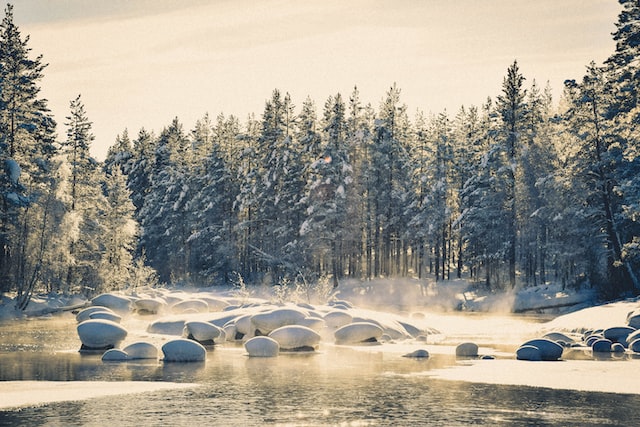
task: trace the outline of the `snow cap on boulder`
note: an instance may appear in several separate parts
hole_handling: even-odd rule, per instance
[[[212,344],[220,337],[222,332],[220,328],[208,322],[200,321],[187,321],[184,326],[182,336],[186,338],[193,339],[201,343]]]
[[[100,319],[89,319],[77,325],[77,332],[82,343],[82,350],[103,350],[116,347],[127,337],[127,330],[119,324],[108,320]]]
[[[124,296],[119,295],[112,293],[103,293],[93,298],[91,301],[93,305],[107,307],[116,312],[121,313],[126,313],[130,312],[131,308],[131,300]]]
[[[180,338],[169,341],[162,346],[162,351],[164,356],[163,361],[166,362],[202,362],[206,360],[206,350],[204,346],[192,340],[184,339]]]
[[[541,350],[537,347],[532,345],[523,345],[518,348],[516,352],[516,356],[517,360],[534,361],[543,361]]]
[[[599,339],[594,342],[591,346],[593,352],[596,353],[611,353],[612,349],[612,341],[602,338],[604,339]]]
[[[135,342],[124,347],[123,350],[128,356],[129,360],[140,359],[158,359],[158,350],[155,345],[145,342]]]
[[[187,299],[176,303],[171,306],[171,311],[176,314],[189,313],[204,313],[209,311],[209,307],[206,301],[199,299]]]
[[[76,316],[76,320],[79,324],[80,323],[86,320],[89,320],[92,313],[99,312],[109,312],[113,313],[114,312],[110,309],[106,307],[102,306],[96,306],[94,305],[81,310]]]
[[[255,314],[251,318],[253,332],[258,331],[263,335],[267,335],[274,330],[287,325],[293,325],[297,324],[307,316],[307,313],[301,309],[289,307],[279,308],[267,312]]]
[[[101,360],[104,361],[125,361],[129,360],[128,353],[120,349],[117,349],[113,348],[115,349],[110,349],[108,350],[102,355]]]
[[[98,310],[90,314],[89,317],[91,319],[101,319],[108,320],[112,321],[116,323],[120,323],[122,319],[122,317],[115,313],[111,311]]]
[[[248,353],[252,357],[274,357],[278,355],[280,347],[279,343],[275,339],[265,336],[258,336],[252,338],[245,342],[244,346]]]
[[[609,340],[613,343],[620,343],[626,347],[627,343],[627,337],[636,331],[636,329],[631,327],[625,326],[620,326],[618,327],[613,327],[605,329],[603,333],[604,338]]]
[[[337,344],[354,344],[368,342],[376,342],[380,340],[384,332],[381,327],[373,323],[365,322],[355,322],[343,326],[339,328],[333,333]]]
[[[352,323],[353,317],[348,313],[344,311],[335,310],[331,311],[324,315],[324,320],[327,327],[332,328],[339,328],[347,324]]]
[[[320,335],[311,329],[303,326],[295,325],[288,325],[279,328],[273,331],[268,336],[276,341],[277,341],[282,350],[314,350],[318,345],[321,339]]]
[[[545,361],[554,361],[560,359],[562,355],[563,351],[563,347],[559,344],[554,341],[543,338],[538,339],[534,339],[526,342],[520,347],[528,346],[532,346],[538,348],[540,352],[541,359]]]

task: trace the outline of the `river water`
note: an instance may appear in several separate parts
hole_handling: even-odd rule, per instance
[[[82,355],[77,352],[78,344],[73,317],[0,323],[0,381],[110,381],[126,390],[129,381],[196,383],[193,387],[60,402],[13,409],[0,409],[0,425],[21,426],[54,425],[122,426],[161,425],[187,426],[216,425],[294,425],[298,426],[341,425],[354,426],[395,425],[454,426],[460,425],[567,426],[640,425],[640,395],[583,392],[519,386],[492,385],[439,380],[422,374],[427,371],[456,364],[451,354],[434,354],[427,360],[408,359],[372,348],[362,351],[347,347],[325,346],[313,354],[282,354],[276,358],[248,358],[241,345],[225,344],[209,352],[207,362],[202,364],[165,364],[161,362],[131,363],[102,363],[98,355]]]

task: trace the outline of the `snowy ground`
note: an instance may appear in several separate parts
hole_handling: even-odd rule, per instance
[[[8,381],[0,383],[0,409],[42,405],[49,403],[65,401],[79,401],[93,398],[174,389],[195,387],[197,384],[183,383],[153,382],[141,382],[131,381],[124,387],[119,382],[93,381],[75,381],[71,382],[53,381]]]
[[[459,360],[455,366],[430,370],[417,374],[443,380],[540,387],[585,391],[639,394],[640,355],[627,350],[624,354],[602,360],[567,358],[557,362],[529,362],[515,360],[514,351],[524,341],[551,331],[573,333],[624,325],[628,312],[640,308],[640,302],[636,299],[589,307],[593,302],[593,294],[589,292],[569,293],[552,286],[539,287],[505,295],[481,295],[467,291],[465,282],[453,282],[437,286],[423,286],[416,281],[381,281],[366,283],[348,283],[334,297],[351,302],[355,307],[350,312],[355,316],[373,319],[385,325],[403,320],[424,330],[426,337],[391,340],[376,346],[353,346],[356,350],[366,352],[382,352],[394,358],[419,348],[427,349],[431,354],[453,354],[457,344],[470,340],[480,345],[480,354],[495,356],[494,360]],[[63,384],[40,382],[11,382],[0,385],[1,407],[41,404],[59,400],[73,400],[122,393],[122,388],[115,384],[95,387],[95,383],[76,382]],[[256,292],[250,295],[246,290],[204,291],[194,295],[188,292],[163,290],[167,299],[207,298],[272,305],[274,296]],[[159,346],[167,337],[145,331],[152,318],[170,321],[206,318],[202,313],[181,313],[149,318],[136,316],[122,319],[130,332],[128,340],[146,340]],[[83,304],[80,298],[40,297],[29,308],[30,314],[46,314],[62,307]],[[548,306],[555,313],[571,310],[568,306],[585,308],[560,315],[556,313],[549,322],[537,323],[527,318],[508,314],[515,309],[543,309]],[[128,383],[126,392],[150,391],[158,388],[192,386],[161,383]],[[10,298],[4,297],[0,302],[0,319],[8,319],[15,315]],[[464,313],[454,312],[461,303],[469,310],[484,311],[491,308],[493,314]],[[323,333],[321,345],[336,345]],[[318,311],[329,310],[329,306],[316,303]],[[301,302],[305,302],[300,294],[290,294]]]

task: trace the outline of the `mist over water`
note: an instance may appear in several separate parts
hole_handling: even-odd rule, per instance
[[[413,307],[412,312],[434,327],[446,332],[438,346],[430,342],[435,336],[427,337],[428,343],[406,343],[360,346],[338,346],[326,344],[312,354],[282,354],[275,358],[248,358],[241,344],[227,343],[208,352],[206,363],[173,364],[157,362],[102,363],[99,355],[80,355],[73,316],[41,320],[19,321],[0,324],[0,381],[30,380],[67,381],[108,381],[126,392],[128,381],[195,383],[193,387],[61,402],[32,407],[0,410],[0,425],[136,425],[294,425],[299,426],[344,425],[550,425],[582,426],[597,425],[631,425],[640,423],[640,396],[599,393],[591,393],[520,386],[495,385],[441,380],[430,377],[428,372],[452,368],[457,362],[451,350],[455,343],[473,337],[482,345],[495,345],[496,337],[508,346],[509,337],[526,335],[540,326],[538,318],[530,317],[482,314],[463,315],[450,312],[434,312]],[[428,347],[432,356],[424,361],[400,357],[405,350]],[[148,319],[129,318],[131,334],[145,336],[143,327]]]

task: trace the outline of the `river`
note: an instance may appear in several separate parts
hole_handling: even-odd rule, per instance
[[[249,358],[241,345],[229,343],[209,351],[206,364],[164,364],[158,361],[139,363],[103,363],[98,355],[80,355],[73,316],[60,317],[0,323],[0,382],[0,388],[15,385],[11,381],[52,381],[103,387],[105,383],[123,391],[136,382],[189,383],[188,387],[127,394],[78,399],[14,408],[0,408],[0,425],[21,426],[51,425],[88,426],[118,425],[123,426],[160,425],[187,426],[214,425],[291,425],[300,426],[345,425],[349,426],[394,425],[455,426],[459,425],[566,426],[640,425],[640,395],[586,392],[519,385],[486,384],[436,379],[424,373],[456,364],[455,357],[446,351],[435,351],[428,360],[403,358],[395,352],[377,351],[375,347],[360,349],[336,346],[323,346],[314,354],[282,354],[276,358]],[[525,324],[538,321],[518,319]]]

